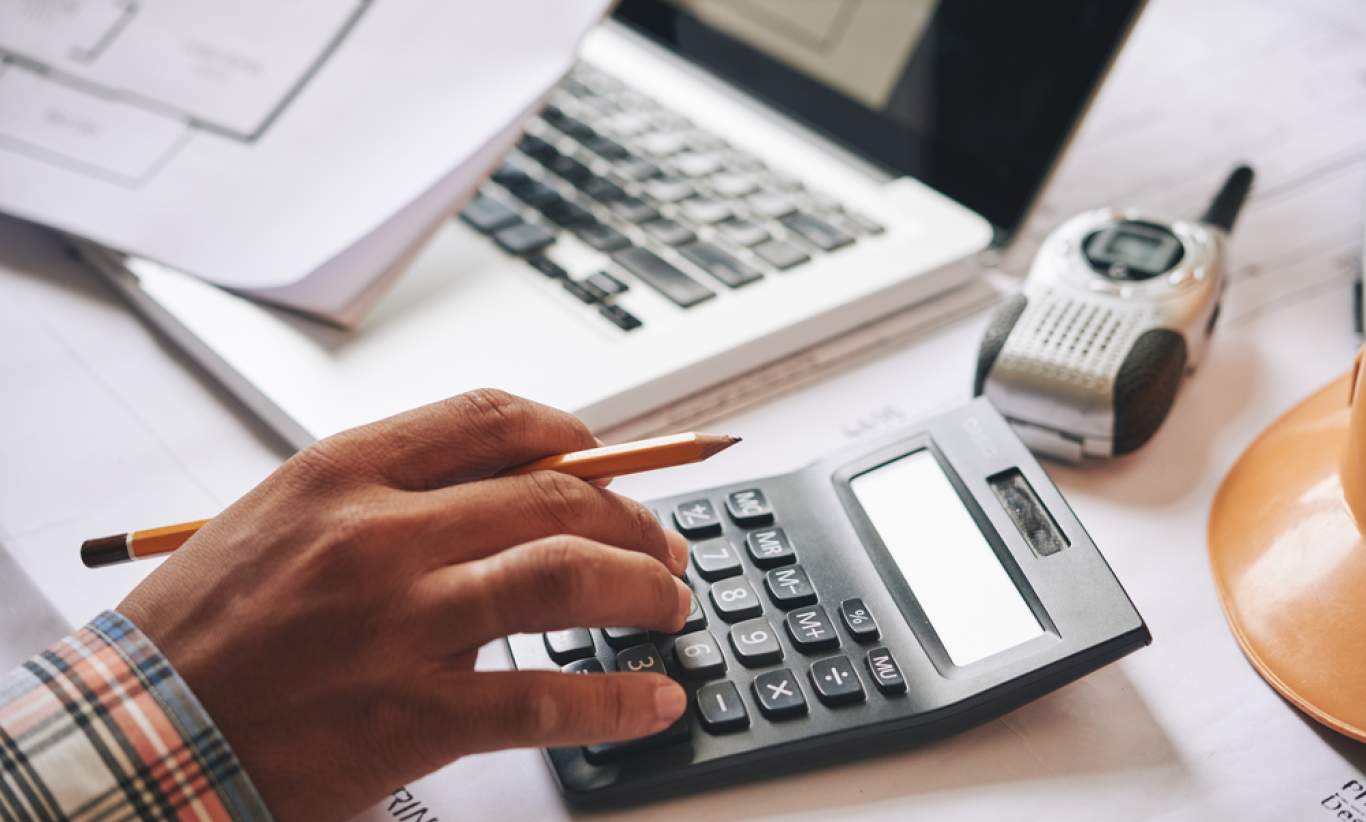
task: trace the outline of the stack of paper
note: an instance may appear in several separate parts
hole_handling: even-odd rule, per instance
[[[254,297],[346,324],[357,321],[424,236],[453,211],[514,141],[523,120],[571,64],[580,38],[603,14],[608,0],[500,0],[496,4],[440,0],[12,0],[0,0],[0,209],[184,271]]]

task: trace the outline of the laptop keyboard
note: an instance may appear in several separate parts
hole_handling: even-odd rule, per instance
[[[762,287],[766,278],[796,272],[821,254],[837,253],[867,236],[882,233],[883,227],[754,157],[600,70],[579,63],[563,81],[515,147],[460,215],[463,222],[491,238],[504,252],[524,258],[534,270],[561,283],[569,306],[576,301],[595,308],[604,320],[625,332],[642,326],[642,321],[620,304],[633,287],[650,287],[683,311],[706,302],[723,290]],[[603,269],[575,278],[553,259],[555,242],[568,233],[611,261]]]

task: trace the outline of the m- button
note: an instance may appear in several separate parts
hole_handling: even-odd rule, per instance
[[[744,526],[766,525],[773,521],[773,510],[763,492],[758,489],[746,489],[729,494],[726,499],[726,508],[732,519],[738,524]]]

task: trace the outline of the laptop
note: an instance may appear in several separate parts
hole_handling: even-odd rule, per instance
[[[623,0],[583,44],[580,59],[481,189],[414,255],[394,287],[356,328],[344,330],[259,305],[162,266],[84,246],[81,251],[149,320],[182,346],[287,440],[299,447],[343,429],[479,386],[494,386],[575,412],[600,431],[964,284],[979,268],[953,264],[1010,241],[1139,13],[1141,0],[1033,4],[919,0]]]

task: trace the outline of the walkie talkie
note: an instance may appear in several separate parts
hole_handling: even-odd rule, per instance
[[[1135,451],[1154,434],[1168,414],[1184,374],[1199,365],[1217,320],[1225,284],[1224,249],[1254,176],[1249,166],[1234,169],[1199,221],[1159,221],[1134,210],[1097,209],[1072,218],[1051,233],[1043,243],[1019,294],[1007,301],[992,318],[979,350],[974,392],[989,397],[1034,452],[1076,463],[1088,457],[1108,457]]]

